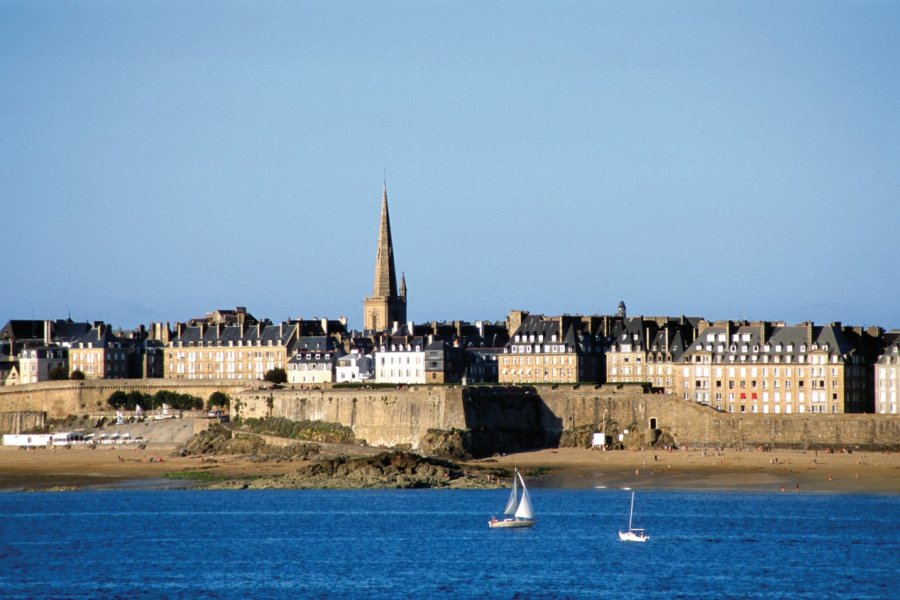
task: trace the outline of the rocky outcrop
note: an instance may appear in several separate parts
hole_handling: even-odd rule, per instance
[[[286,475],[243,480],[228,481],[210,486],[219,489],[256,489],[279,488],[304,489],[359,489],[368,488],[391,489],[432,488],[493,488],[498,486],[498,477],[494,471],[466,469],[452,462],[436,458],[431,458],[394,450],[371,456],[353,458],[345,456],[315,460],[299,468],[296,473]]]
[[[309,443],[299,443],[287,446],[277,446],[267,445],[263,439],[257,435],[230,431],[220,424],[214,424],[205,431],[194,436],[185,444],[175,450],[174,454],[181,456],[238,455],[253,455],[261,460],[277,459],[300,460],[307,460],[319,454],[319,445]]]

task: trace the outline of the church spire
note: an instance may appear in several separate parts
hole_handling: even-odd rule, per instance
[[[394,262],[393,251],[388,205],[386,183],[383,189],[380,226],[373,289],[373,297],[384,297],[393,298],[397,296],[397,285]]]
[[[363,320],[365,330],[382,331],[390,330],[396,324],[406,323],[406,289],[405,276],[402,280],[399,297],[394,261],[386,185],[385,183],[382,199],[381,217],[372,297],[365,298]]]

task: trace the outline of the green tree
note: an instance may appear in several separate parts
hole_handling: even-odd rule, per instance
[[[209,397],[207,404],[207,410],[211,410],[215,407],[224,408],[228,408],[230,404],[230,397],[222,391],[214,391]]]
[[[55,381],[64,380],[68,379],[68,370],[66,366],[62,365],[57,365],[49,370],[48,374],[49,380]]]
[[[74,380],[84,380],[85,378],[85,374],[80,370],[75,369],[69,376],[69,379]]]
[[[279,384],[283,384],[287,382],[287,376],[286,371],[282,368],[275,368],[266,372],[264,376],[264,380],[272,383]]]

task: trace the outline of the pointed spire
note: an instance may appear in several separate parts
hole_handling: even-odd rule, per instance
[[[373,296],[394,298],[397,294],[397,287],[394,263],[387,195],[386,182],[383,191],[381,215],[373,290]]]
[[[405,301],[407,293],[407,288],[405,278],[405,272],[401,274],[400,293],[400,297]]]

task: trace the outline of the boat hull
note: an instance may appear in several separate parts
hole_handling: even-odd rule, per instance
[[[505,519],[503,520],[492,520],[488,522],[490,528],[522,528],[531,527],[535,524],[535,520],[513,519]]]
[[[647,536],[642,533],[638,533],[631,531],[625,532],[619,531],[618,534],[620,541],[631,542],[645,542],[649,540],[649,536]]]

